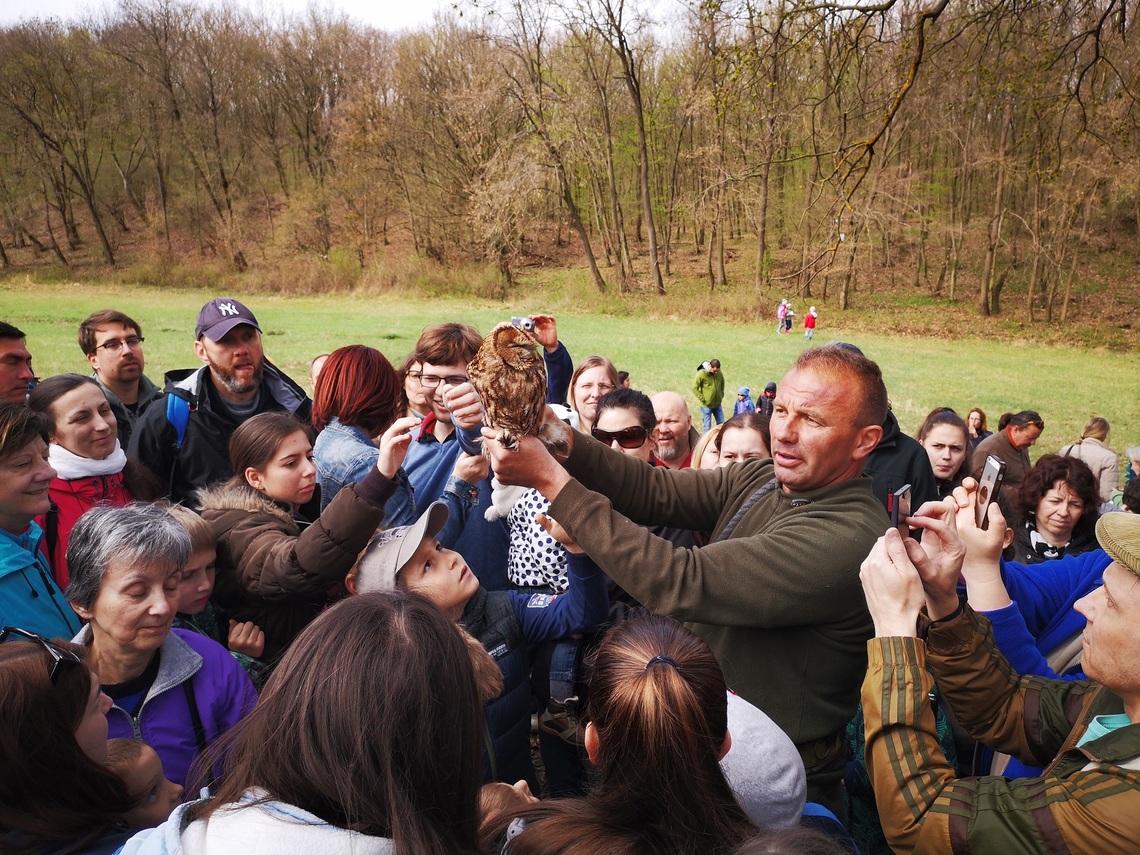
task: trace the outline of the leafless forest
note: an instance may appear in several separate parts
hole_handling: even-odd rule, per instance
[[[1107,249],[1140,260],[1140,3],[1123,0],[891,0],[853,4],[799,0],[694,0],[666,24],[630,0],[483,0],[421,31],[392,35],[316,11],[301,20],[277,21],[170,0],[126,0],[104,20],[30,23],[0,30],[0,265],[19,255],[67,267],[84,255],[115,266],[128,245],[170,257],[205,258],[238,271],[284,257],[306,256],[364,267],[398,233],[421,257],[494,262],[506,283],[538,242],[569,246],[599,290],[663,289],[682,247],[714,289],[726,283],[726,244],[748,260],[738,265],[755,288],[831,298],[843,308],[858,265],[907,257],[907,277],[929,293],[972,303],[983,316],[1000,310],[1003,287],[1013,282],[1028,318],[1064,320],[1082,259]]]

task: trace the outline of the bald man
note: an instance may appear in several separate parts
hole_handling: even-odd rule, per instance
[[[661,392],[651,398],[656,418],[656,426],[653,436],[655,444],[655,453],[659,461],[671,469],[682,469],[690,467],[692,451],[700,435],[692,425],[692,419],[685,401],[680,394],[672,392]]]

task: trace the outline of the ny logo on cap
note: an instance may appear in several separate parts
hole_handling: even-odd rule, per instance
[[[220,303],[216,306],[222,315],[231,315],[235,316],[240,314],[238,308],[232,303]]]

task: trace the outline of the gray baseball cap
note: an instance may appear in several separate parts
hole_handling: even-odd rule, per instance
[[[396,589],[396,577],[405,564],[409,561],[425,538],[436,536],[447,522],[449,515],[447,504],[435,501],[413,525],[381,530],[374,535],[359,557],[355,568],[356,586],[358,593],[368,593]]]

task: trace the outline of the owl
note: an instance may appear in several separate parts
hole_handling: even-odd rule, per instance
[[[467,367],[468,376],[483,402],[485,412],[484,425],[499,432],[497,438],[505,448],[517,451],[519,436],[539,436],[546,408],[547,375],[541,346],[532,334],[507,322],[497,325],[485,338],[477,354]]]

